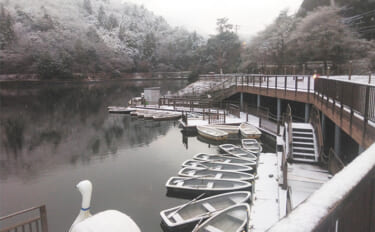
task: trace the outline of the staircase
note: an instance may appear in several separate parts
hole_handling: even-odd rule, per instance
[[[314,163],[319,161],[319,156],[317,146],[316,138],[312,124],[306,123],[292,123],[292,143],[291,160],[295,161],[308,162],[314,162]]]

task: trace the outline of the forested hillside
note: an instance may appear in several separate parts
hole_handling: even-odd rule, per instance
[[[246,49],[242,54],[241,70],[248,72],[263,72],[284,73],[286,68],[288,73],[293,73],[294,71],[301,72],[305,69],[310,73],[316,70],[320,73],[324,74],[326,69],[330,68],[332,74],[340,74],[347,73],[349,68],[349,63],[352,63],[353,71],[358,74],[368,74],[369,70],[375,71],[375,41],[364,37],[355,27],[348,22],[348,18],[342,15],[343,8],[331,6],[322,6],[315,8],[311,6],[311,11],[308,11],[303,14],[291,15],[286,11],[281,12],[274,22],[252,39]],[[314,2],[306,0],[301,7]]]
[[[203,39],[198,35],[179,28],[173,28],[161,17],[156,16],[142,6],[108,0],[0,0],[0,74],[21,73],[37,73],[42,78],[71,78],[74,72],[84,75],[88,73],[108,73],[114,76],[129,72],[190,70],[196,50],[203,43]]]

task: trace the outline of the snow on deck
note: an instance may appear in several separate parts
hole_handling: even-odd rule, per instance
[[[269,231],[275,232],[282,231],[312,231],[318,224],[343,198],[359,184],[368,173],[375,168],[375,143],[364,152],[356,158],[330,180],[324,184],[321,188],[312,194],[309,198],[293,211],[285,218],[273,226]],[[306,217],[307,213],[309,217]]]
[[[259,157],[259,162],[257,171],[258,179],[256,179],[254,185],[255,189],[253,199],[253,204],[251,208],[249,228],[250,231],[264,231],[270,227],[279,220],[280,216],[279,209],[279,197],[278,174],[278,168],[279,170],[277,154],[273,153],[262,153]]]
[[[319,189],[322,185],[330,179],[332,175],[326,170],[316,165],[300,163],[295,163],[289,164],[288,162],[288,185],[291,190],[290,193],[291,207],[294,208],[307,198],[314,192]]]

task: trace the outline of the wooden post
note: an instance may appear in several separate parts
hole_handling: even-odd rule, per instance
[[[246,103],[246,122],[248,122],[248,105]]]
[[[47,219],[46,206],[44,205],[40,207],[40,212],[41,224],[42,232],[48,232],[48,224]]]
[[[348,79],[351,80],[352,70],[352,59],[349,63],[349,75]]]
[[[327,77],[329,80],[330,72],[330,66],[328,66],[327,69]]]
[[[211,107],[209,104],[208,113],[208,124],[210,124],[211,112]]]
[[[287,83],[287,77],[285,74],[284,83],[284,95],[286,95]]]
[[[295,77],[295,97],[297,94],[298,85],[297,76],[295,76]]]
[[[311,76],[308,76],[308,87],[307,88],[308,94],[307,98],[308,96],[308,100],[310,100],[310,88],[311,82],[310,84],[311,80]]]
[[[371,71],[369,71],[369,77],[368,84],[371,84]]]
[[[362,140],[362,144],[364,147],[365,143],[365,139],[367,127],[368,117],[369,104],[369,100],[370,86],[367,86],[366,89],[365,111],[363,117],[364,115],[363,133]]]
[[[268,95],[269,83],[269,76],[266,77],[267,81],[267,93]]]
[[[203,108],[203,120],[205,120],[205,107],[206,106],[202,105],[203,106],[202,110]]]
[[[305,73],[305,64],[303,64],[302,74],[304,77]]]

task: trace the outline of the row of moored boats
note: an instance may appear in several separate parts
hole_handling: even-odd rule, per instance
[[[223,144],[218,147],[225,153],[221,154],[214,154],[198,153],[190,160],[183,162],[182,169],[178,172],[178,176],[172,177],[167,181],[166,186],[169,194],[176,196],[182,195],[193,199],[187,203],[168,209],[161,211],[162,223],[163,230],[172,231],[219,232],[236,232],[247,230],[250,216],[250,207],[252,186],[256,173],[258,156],[262,150],[262,146],[254,139],[242,139],[242,147],[231,144]]]
[[[240,134],[242,137],[247,138],[251,138],[256,139],[260,138],[261,134],[260,130],[254,126],[248,123],[242,123],[239,125],[211,125],[197,126],[197,130],[198,134],[206,138],[213,140],[226,140],[230,134]]]

